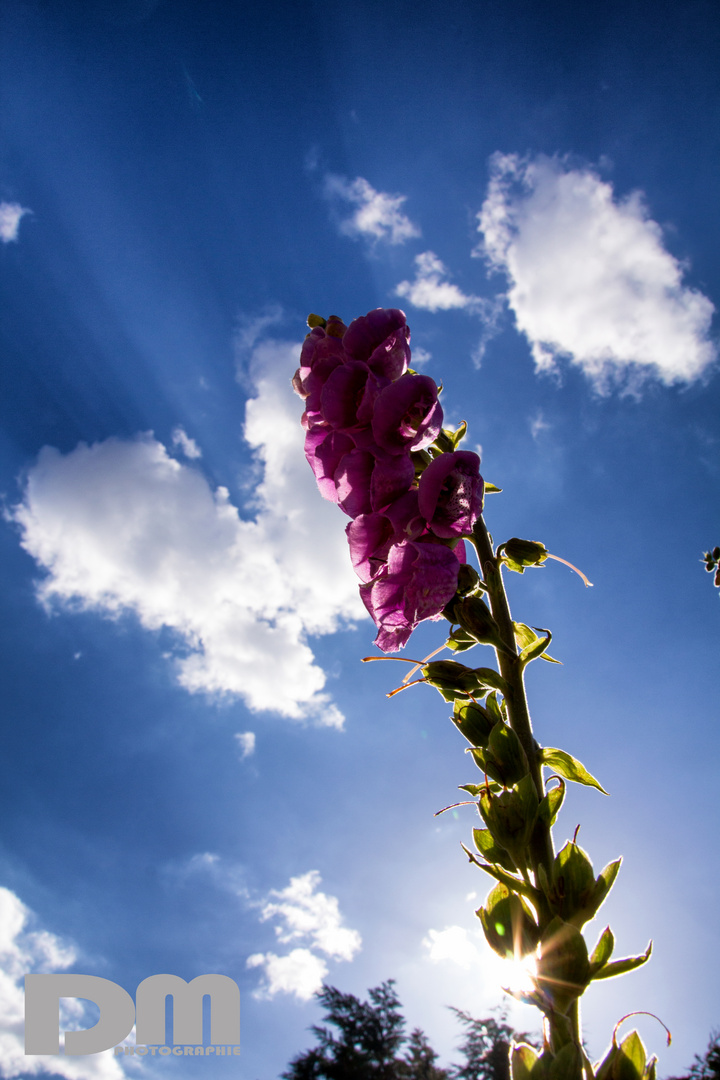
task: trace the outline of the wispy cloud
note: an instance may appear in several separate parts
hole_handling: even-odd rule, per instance
[[[254,732],[248,731],[246,732],[236,733],[235,738],[241,751],[241,761],[254,754],[256,743],[256,736]]]
[[[0,1075],[5,1078],[25,1078],[31,1075],[48,1075],[66,1077],[70,1080],[122,1080],[126,1075],[110,1051],[81,1058],[53,1057],[51,1067],[43,1056],[26,1056],[24,1052],[24,993],[23,982],[25,974],[38,971],[45,972],[65,969],[75,963],[76,955],[73,946],[46,930],[30,928],[35,920],[32,913],[13,892],[0,886]],[[86,1017],[86,1009],[79,999],[63,999],[61,1003],[60,1026],[63,1031],[90,1027],[95,1021]]]
[[[182,427],[176,427],[171,434],[172,445],[178,449],[186,458],[193,460],[198,459],[202,457],[202,452],[195,440],[189,437]]]
[[[197,466],[176,461],[150,432],[129,440],[111,438],[91,446],[82,443],[67,455],[45,446],[28,474],[22,502],[9,514],[22,531],[21,543],[47,574],[37,585],[38,598],[51,610],[93,610],[112,617],[132,611],[145,629],[173,628],[184,645],[174,659],[178,680],[189,692],[240,696],[252,710],[266,710],[339,728],[344,718],[324,691],[325,674],[315,663],[307,635],[332,633],[345,621],[364,617],[336,508],[320,499],[303,454],[303,432],[288,375],[297,364],[298,345],[267,341],[254,349],[251,370],[256,396],[247,402],[245,436],[256,455],[262,479],[253,492],[253,518],[243,519],[224,488],[213,489]]]
[[[0,202],[0,239],[3,243],[7,243],[17,241],[18,237],[20,222],[23,216],[33,212],[17,203],[12,203]]]
[[[377,191],[366,179],[359,177],[352,181],[340,176],[330,174],[325,177],[325,196],[332,200],[340,200],[351,204],[355,208],[349,217],[341,220],[340,229],[342,233],[354,238],[364,238],[375,242],[384,240],[394,246],[421,235],[420,229],[404,214],[401,208],[407,200],[406,196]]]
[[[533,439],[537,442],[543,432],[551,430],[552,426],[545,418],[542,410],[538,409],[534,416],[530,420],[530,431]]]
[[[464,309],[474,312],[481,311],[488,302],[479,297],[463,293],[458,286],[448,281],[449,270],[433,251],[426,251],[415,257],[416,273],[413,281],[406,280],[399,283],[395,290],[397,295],[407,299],[416,307],[434,312],[439,310]]]
[[[361,937],[357,931],[344,926],[337,898],[317,890],[321,880],[319,873],[313,870],[292,879],[284,890],[272,890],[261,906],[260,921],[278,920],[275,931],[279,944],[298,944],[285,956],[271,952],[254,954],[247,959],[247,967],[263,969],[264,983],[255,994],[260,997],[273,997],[277,992],[291,993],[303,1000],[309,1000],[320,987],[328,971],[327,963],[319,953],[335,961],[350,961],[361,948]]]
[[[507,300],[520,331],[528,337],[537,371],[551,371],[564,356],[583,370],[601,392],[619,380],[634,391],[649,374],[666,383],[689,382],[702,376],[716,360],[717,350],[709,335],[714,306],[701,292],[682,283],[685,267],[665,249],[661,228],[650,218],[641,193],[635,192],[621,200],[614,198],[613,187],[590,168],[572,168],[558,158],[496,154],[492,159],[488,193],[477,220],[482,241],[476,253],[484,256],[492,268],[505,274],[508,282]]]

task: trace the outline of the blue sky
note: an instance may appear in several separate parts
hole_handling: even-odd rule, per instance
[[[446,419],[470,424],[467,448],[482,447],[483,474],[504,491],[488,499],[486,518],[496,540],[525,535],[584,569],[593,589],[557,562],[508,582],[515,618],[552,629],[561,666],[534,665],[528,677],[537,738],[578,755],[612,794],[573,789],[559,820],[558,842],[575,832],[598,866],[623,853],[626,863],[596,928],[612,923],[620,955],[656,948],[646,969],[589,990],[583,1013],[591,1053],[601,1055],[616,1019],[634,1008],[657,1012],[676,1036],[669,1051],[651,1019],[637,1020],[665,1075],[684,1069],[718,1023],[717,708],[718,596],[699,559],[720,540],[719,232],[717,206],[720,23],[713,3],[490,3],[473,0],[244,4],[179,0],[6,0],[1,48],[0,257],[2,268],[1,574],[3,732],[0,851],[0,1075],[113,1080],[141,1075],[275,1077],[312,1039],[306,1029],[320,1017],[311,994],[323,979],[355,994],[394,976],[410,1025],[423,1027],[447,1064],[460,1035],[448,1004],[482,1016],[503,997],[474,915],[488,888],[460,852],[474,823],[472,807],[433,818],[473,776],[442,699],[423,687],[386,700],[400,679],[398,664],[360,665],[374,638],[347,555],[343,514],[320,498],[302,453],[301,403],[288,388],[309,311],[351,319],[381,305],[407,311],[415,366],[442,384]],[[242,1056],[231,1061],[117,1063],[111,1055],[49,1060],[23,1057],[21,974],[65,970],[101,975],[133,990],[149,974],[223,972],[242,987]],[[442,642],[441,627],[421,625],[405,652],[421,658]],[[535,1015],[518,1006],[512,1020],[529,1028]]]

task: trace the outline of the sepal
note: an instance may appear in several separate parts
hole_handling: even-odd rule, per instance
[[[456,698],[452,718],[452,722],[468,742],[474,747],[486,747],[493,727],[498,723],[498,719],[487,709],[475,702]]]
[[[654,1080],[656,1058],[646,1059],[646,1051],[642,1040],[636,1031],[631,1031],[619,1045],[614,1040],[607,1054],[596,1070],[595,1080]]]
[[[515,862],[506,850],[497,845],[489,829],[483,829],[473,828],[473,840],[478,851],[489,864],[498,864],[505,869],[511,872],[515,872],[517,868]]]
[[[512,787],[520,782],[528,773],[527,759],[521,744],[515,732],[505,723],[496,723],[491,730],[486,749],[473,748],[471,752],[476,764],[490,777],[507,787]]]
[[[480,907],[476,913],[480,919],[488,943],[502,957],[519,959],[534,951],[540,936],[540,931],[528,905],[518,896],[510,892],[504,884],[498,883],[488,896],[485,907]]]
[[[643,965],[649,960],[652,953],[652,941],[650,941],[645,953],[638,956],[628,957],[607,963],[591,976],[596,980],[608,978],[624,974],[637,968]]]
[[[609,960],[614,949],[614,936],[608,925],[602,933],[590,957],[591,978],[594,978],[596,974]]]
[[[586,944],[582,935],[576,927],[556,916],[550,923],[542,937],[535,981],[556,1012],[566,1014],[570,1006],[585,990],[590,980],[590,964]]]

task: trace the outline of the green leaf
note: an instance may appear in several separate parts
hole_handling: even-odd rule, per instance
[[[537,903],[539,895],[535,889],[518,878],[507,872],[500,865],[480,862],[467,848],[463,843],[461,846],[468,856],[471,862],[491,876],[498,882],[506,886],[509,891],[527,897],[533,904]]]
[[[468,784],[459,786],[459,790],[465,791],[476,797],[490,790],[490,792],[496,793],[502,790],[501,784],[493,783],[487,785],[484,783],[480,785],[474,784]]]
[[[609,960],[614,948],[614,936],[608,925],[602,933],[590,957],[590,964],[593,978],[596,972],[606,964]]]
[[[601,785],[587,770],[582,763],[566,752],[556,748],[547,747],[541,749],[541,762],[546,765],[568,780],[596,788],[604,794],[609,794]]]
[[[539,1058],[539,1053],[535,1048],[527,1044],[519,1044],[513,1046],[511,1052],[511,1072],[512,1080],[535,1080],[537,1073],[534,1068]]]
[[[524,650],[536,642],[545,642],[545,649],[549,644],[552,636],[549,630],[542,629],[543,633],[548,635],[546,640],[540,637],[535,629],[523,623],[513,623],[516,639],[521,650]],[[550,656],[542,649],[540,653],[542,659],[555,664],[561,664],[562,662]]]
[[[592,911],[592,918],[596,914],[604,902],[612,887],[619,871],[622,861],[621,857],[606,866],[601,872],[596,881],[590,907]]]
[[[508,871],[512,872],[516,871],[517,867],[507,851],[497,845],[488,829],[483,829],[473,828],[473,840],[478,851],[489,864],[498,864]]]
[[[484,485],[484,494],[498,493],[502,492],[503,489],[485,480]]]
[[[542,638],[536,635],[534,640],[523,649],[520,655],[520,662],[523,666],[543,654],[551,642],[552,636],[549,631],[546,631],[548,637]]]
[[[453,449],[456,449],[459,444],[466,434],[467,430],[467,423],[462,420],[456,431],[451,431],[448,429],[444,429],[453,443]]]
[[[554,825],[558,814],[564,799],[566,787],[564,780],[560,779],[560,786],[551,788],[540,802],[539,809],[539,819],[550,828]]]
[[[520,648],[524,648],[535,640],[537,636],[535,632],[526,624],[517,622],[513,622],[514,631],[517,642]]]
[[[451,632],[446,642],[446,647],[457,653],[466,651],[479,643],[474,637],[460,626]]]
[[[645,964],[649,959],[652,953],[652,942],[651,940],[645,953],[638,956],[629,957],[607,963],[598,971],[592,976],[596,980],[609,978],[624,974],[637,968]]]

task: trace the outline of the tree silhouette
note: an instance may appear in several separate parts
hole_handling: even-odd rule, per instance
[[[460,1049],[466,1063],[445,1069],[436,1066],[437,1055],[420,1029],[414,1029],[409,1036],[404,1035],[406,1024],[394,986],[394,980],[389,980],[369,991],[369,1002],[364,1002],[331,986],[324,986],[317,996],[326,1009],[324,1020],[336,1030],[324,1025],[315,1025],[310,1029],[319,1041],[316,1046],[295,1058],[282,1075],[283,1080],[509,1080],[509,1047],[513,1038],[528,1041],[526,1035],[517,1035],[507,1023],[505,1016],[477,1020],[461,1010],[452,1009],[466,1030]]]
[[[669,1080],[720,1080],[720,1031],[714,1031],[711,1035],[707,1050],[703,1058],[696,1054],[694,1063],[686,1076],[677,1078],[669,1078]]]

